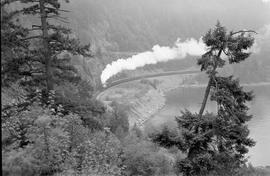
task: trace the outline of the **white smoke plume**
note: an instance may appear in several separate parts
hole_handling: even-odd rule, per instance
[[[201,38],[198,41],[192,38],[190,39],[185,40],[187,41],[181,42],[179,38],[175,43],[175,46],[171,47],[165,46],[161,46],[157,45],[153,46],[152,51],[148,51],[137,54],[130,57],[126,59],[119,59],[106,66],[101,75],[101,80],[102,84],[105,84],[108,79],[114,75],[124,70],[134,70],[139,67],[142,67],[148,64],[155,64],[159,62],[166,62],[170,60],[177,59],[182,59],[186,57],[188,55],[194,56],[198,56],[204,54],[207,48],[206,47]]]

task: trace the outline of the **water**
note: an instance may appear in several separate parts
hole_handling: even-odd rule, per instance
[[[250,136],[257,142],[255,147],[251,148],[248,154],[250,157],[249,161],[256,166],[261,166],[270,165],[270,85],[264,86],[251,86],[244,88],[247,90],[253,90],[255,95],[254,100],[249,104],[250,108],[249,113],[253,115],[253,119],[249,123],[250,132]],[[151,124],[151,126],[158,126],[165,123],[172,125],[177,125],[174,121],[175,117],[176,116],[181,114],[180,110],[188,109],[194,112],[198,112],[202,101],[202,98],[205,88],[179,88],[169,92],[166,96],[166,104],[164,108],[159,112],[150,120],[147,122],[146,126]],[[206,109],[207,111],[216,112],[216,105],[212,102],[208,102]]]

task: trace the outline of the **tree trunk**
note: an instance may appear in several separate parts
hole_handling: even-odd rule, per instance
[[[40,7],[41,23],[42,34],[43,42],[44,51],[43,54],[45,61],[45,71],[46,81],[47,87],[46,92],[49,93],[49,91],[53,89],[53,84],[51,72],[51,56],[49,46],[48,36],[49,37],[48,33],[47,18],[47,14],[45,10],[45,7],[44,0],[40,0],[39,3]]]
[[[209,79],[206,89],[204,94],[204,98],[199,112],[199,117],[202,117],[204,111],[207,101],[210,91],[211,86],[209,85],[211,85],[212,77],[212,75]]]
[[[201,118],[205,109],[208,97],[210,93],[211,85],[212,80],[216,70],[217,66],[217,61],[215,61],[215,64],[213,69],[210,75],[210,76],[206,89],[204,94],[204,98],[199,112],[199,117]],[[222,50],[223,49],[220,49],[217,57],[218,58],[220,57]]]

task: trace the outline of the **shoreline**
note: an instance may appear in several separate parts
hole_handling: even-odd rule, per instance
[[[149,121],[156,116],[159,112],[163,110],[166,105],[167,101],[166,95],[170,92],[176,89],[181,88],[201,88],[206,87],[206,84],[201,84],[194,80],[194,74],[190,75],[185,75],[164,76],[156,78],[147,78],[151,81],[158,80],[159,82],[154,90],[153,87],[147,90],[143,95],[139,96],[139,94],[135,95],[135,97],[132,96],[128,98],[122,95],[124,99],[120,101],[127,102],[131,102],[131,104],[129,103],[132,107],[130,112],[128,112],[129,116],[129,123],[132,127],[135,123],[139,127],[143,129]],[[259,82],[257,83],[243,83],[239,85],[246,87],[270,86],[270,82]],[[124,83],[116,86],[116,90],[119,89],[123,89],[128,92],[130,88],[128,83]],[[109,92],[105,91],[100,93],[97,97],[100,101]],[[136,83],[137,79],[136,81],[132,81],[132,83],[137,85],[141,82]],[[111,93],[115,91],[113,87],[113,89],[109,89]],[[104,104],[106,101],[104,98]],[[140,89],[140,87],[137,88]]]
[[[165,102],[161,108],[159,109],[154,113],[147,119],[141,124],[142,128],[144,128],[146,123],[150,120],[164,108],[166,104],[167,99],[166,98],[166,94],[176,89],[181,88],[200,88],[208,86],[205,84],[184,84],[186,85],[181,85],[177,87],[172,88],[167,91],[162,91],[163,93],[163,97],[165,98]],[[241,86],[245,87],[249,87],[266,86],[270,86],[270,82],[259,82],[257,83],[246,83],[240,84]]]

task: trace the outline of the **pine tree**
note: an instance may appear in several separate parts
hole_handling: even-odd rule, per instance
[[[162,133],[152,136],[153,141],[165,146],[176,145],[182,152],[186,153],[186,158],[175,163],[179,169],[185,176],[198,175],[223,175],[221,176],[237,175],[240,169],[246,161],[245,155],[248,151],[248,147],[254,146],[255,142],[249,137],[249,131],[246,123],[250,120],[252,116],[247,114],[248,108],[246,102],[251,101],[253,97],[252,92],[245,92],[239,83],[238,79],[233,78],[233,76],[223,76],[218,74],[218,68],[222,68],[226,63],[232,64],[241,62],[248,58],[251,53],[247,51],[252,45],[254,40],[250,33],[255,31],[247,31],[243,30],[235,32],[227,32],[226,28],[221,26],[219,21],[213,30],[209,30],[203,38],[204,42],[209,50],[197,61],[201,68],[201,71],[205,71],[209,78],[201,107],[199,113],[193,113],[187,110],[180,116],[176,118],[182,136],[174,136],[166,131]],[[217,102],[217,114],[209,113],[203,114],[209,95],[211,100]]]
[[[90,56],[89,45],[82,46],[78,39],[74,37],[71,30],[59,24],[59,20],[64,23],[66,19],[60,14],[68,11],[60,9],[60,2],[56,0],[3,0],[1,3],[1,60],[3,64],[1,68],[1,72],[2,82],[7,86],[11,86],[13,82],[17,82],[27,91],[27,100],[19,103],[15,105],[17,108],[15,111],[24,110],[27,106],[31,104],[31,100],[36,96],[36,90],[42,90],[42,104],[48,104],[50,93],[53,92],[56,86],[68,82],[77,84],[80,80],[80,78],[75,67],[70,64],[70,60],[73,55],[77,55]],[[20,19],[25,16],[35,19],[30,22],[36,21],[37,24],[33,24],[30,29],[22,25],[24,21]],[[14,105],[9,105],[2,108],[8,117],[14,111]],[[56,104],[62,103],[63,98],[60,94],[57,98]],[[16,3],[15,10],[11,10],[10,5],[12,8],[15,1]]]
[[[31,50],[32,56],[35,60],[38,60],[41,65],[42,63],[42,68],[39,68],[42,73],[42,77],[39,77],[39,82],[44,79],[45,87],[45,92],[49,93],[49,91],[54,89],[54,84],[59,83],[63,80],[74,81],[79,77],[74,74],[76,72],[75,68],[69,64],[70,56],[69,54],[63,55],[66,57],[59,58],[60,54],[63,54],[63,52],[67,52],[76,55],[80,55],[89,56],[89,45],[81,46],[78,40],[71,36],[71,30],[66,28],[63,26],[55,24],[55,20],[64,20],[60,13],[67,11],[60,9],[60,2],[55,0],[40,0],[36,1],[30,0],[23,0],[21,2],[26,4],[29,6],[23,9],[23,13],[27,15],[39,16],[40,24],[32,25],[32,31],[38,31],[39,35],[34,35],[25,39],[39,39],[42,43],[42,47]],[[37,59],[41,58],[41,60]]]
[[[48,95],[49,91],[53,90],[55,84],[61,84],[64,80],[77,83],[80,77],[76,74],[76,70],[69,62],[73,54],[76,55],[90,56],[89,45],[82,46],[79,41],[72,35],[72,31],[62,25],[57,25],[60,19],[62,23],[66,22],[64,17],[61,17],[61,13],[67,11],[60,9],[60,2],[57,0],[8,0],[5,1],[1,1],[1,9],[15,2],[20,2],[24,8],[9,12],[7,11],[1,14],[1,34],[1,45],[4,49],[2,55],[10,57],[4,57],[4,64],[2,68],[2,73],[5,72],[5,77],[9,78],[20,79],[20,83],[29,89],[34,90],[37,88],[41,89]],[[14,23],[14,14],[21,15],[32,16],[38,18],[40,22],[39,24],[33,24],[31,29],[22,27],[21,22]],[[13,75],[17,72],[17,76]],[[4,79],[5,82],[8,79]]]

